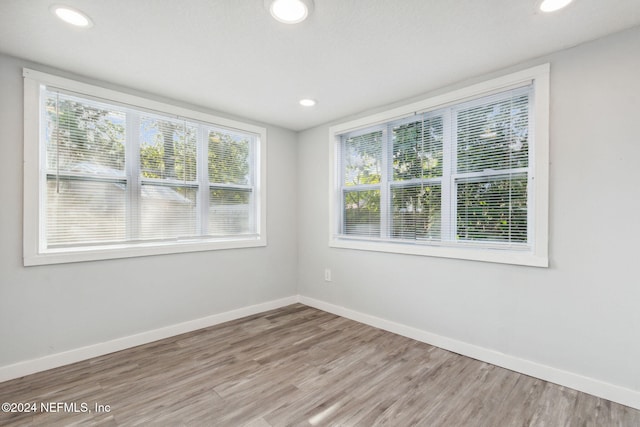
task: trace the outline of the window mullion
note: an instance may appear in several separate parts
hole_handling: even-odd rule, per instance
[[[45,251],[48,246],[47,236],[48,234],[46,217],[47,218],[49,207],[47,203],[47,185],[48,155],[46,142],[46,125],[40,125],[38,137],[39,145],[39,153],[38,157],[39,161],[37,165],[38,169],[38,212],[37,216],[38,228],[38,244],[36,252],[39,253]],[[40,123],[45,124],[47,120],[46,105],[45,96],[43,88],[39,86],[39,96],[38,100],[39,116]],[[56,114],[56,121],[59,120],[58,114]]]
[[[140,196],[141,192],[140,169],[140,115],[129,110],[126,114],[125,143],[125,165],[127,181],[126,190],[127,188],[126,225],[126,234],[127,240],[134,240],[139,237],[140,221]]]
[[[338,149],[340,153],[338,173],[336,175],[339,185],[336,187],[340,190],[336,200],[337,203],[335,205],[337,210],[335,213],[339,219],[339,223],[337,225],[337,230],[338,234],[346,234],[346,226],[345,228],[346,220],[345,197],[346,186],[345,185],[345,170],[346,148],[346,138],[340,137],[338,145]]]
[[[199,235],[203,236],[208,234],[209,210],[209,194],[208,161],[208,134],[204,125],[199,125],[196,132],[197,150],[197,173],[198,187],[197,202],[199,206],[198,215],[198,231]]]
[[[251,166],[249,172],[249,184],[252,189],[251,194],[249,201],[252,211],[256,213],[255,206],[257,194],[256,188],[258,188],[256,184],[255,177],[257,170],[258,170],[255,157],[256,149],[255,137],[252,137],[251,141],[249,142],[250,146],[248,157],[248,161]],[[250,229],[261,232],[264,230],[260,230],[257,222],[258,220],[257,215],[252,215],[250,218]],[[261,191],[265,191],[262,188]]]
[[[390,212],[392,204],[390,198],[390,184],[392,173],[391,169],[393,164],[390,157],[393,153],[391,148],[393,144],[392,137],[393,133],[391,129],[391,124],[382,129],[382,135],[381,139],[382,143],[381,164],[380,193],[380,234],[380,238],[387,239],[391,236],[389,231],[391,227],[390,220],[392,216]]]
[[[535,212],[537,211],[536,206],[536,200],[537,188],[535,180],[536,162],[536,151],[539,150],[537,144],[531,144],[528,154],[527,181],[527,241],[530,247],[534,248],[537,243],[535,240],[535,229],[537,229]],[[529,112],[528,117],[528,126],[529,134],[528,136],[531,141],[536,141],[535,131],[536,127],[534,117],[534,99],[533,88],[529,88],[529,93],[527,107]]]
[[[456,140],[455,142],[456,129],[453,110],[447,109],[443,115],[443,170],[441,194],[441,237],[442,241],[451,241],[455,240],[455,234],[454,230],[455,226],[455,200],[456,200],[454,179],[456,155]]]

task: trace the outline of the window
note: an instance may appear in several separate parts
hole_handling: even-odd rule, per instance
[[[336,247],[382,251],[541,266],[547,266],[547,220],[548,144],[547,140],[548,92],[548,65],[532,69],[373,116],[336,126],[331,129],[332,182],[331,187],[331,228],[330,245]]]
[[[65,262],[203,250],[258,246],[266,245],[264,214],[264,148],[266,131],[261,128],[25,69],[25,265]]]

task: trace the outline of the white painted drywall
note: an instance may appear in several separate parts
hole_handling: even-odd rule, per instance
[[[640,240],[640,170],[640,28],[636,28],[460,84],[456,88],[538,64],[551,62],[550,163],[550,269],[328,248],[328,139],[330,123],[299,134],[298,232],[299,236],[298,289],[302,298],[307,297],[507,355],[634,391],[640,391],[640,280],[635,268],[640,260],[637,244]],[[332,269],[332,283],[324,282],[325,267]],[[364,112],[364,116],[390,107]]]
[[[0,55],[0,177],[2,181],[0,208],[0,367],[20,362],[133,335],[261,303],[296,295],[296,206],[297,182],[295,178],[296,136],[294,132],[267,125],[268,193],[267,217],[268,223],[268,247],[262,248],[227,250],[34,267],[22,267],[23,119],[22,67],[26,67],[61,74],[42,66]]]

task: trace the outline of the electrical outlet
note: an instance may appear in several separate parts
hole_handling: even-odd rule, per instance
[[[324,275],[324,279],[326,282],[330,282],[332,281],[331,270],[332,269],[326,268],[325,267]]]

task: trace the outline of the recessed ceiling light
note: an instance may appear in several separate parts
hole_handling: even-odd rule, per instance
[[[316,105],[316,101],[312,99],[303,99],[299,101],[299,104],[306,107],[311,107]]]
[[[59,5],[53,5],[50,10],[60,19],[67,23],[77,27],[88,28],[92,26],[93,24],[91,20],[87,15],[80,11],[76,9],[67,6]]]
[[[264,0],[268,3],[268,8],[272,16],[278,21],[289,24],[295,24],[304,21],[309,15],[312,4],[312,0]]]
[[[544,12],[551,12],[556,11],[565,7],[573,1],[571,0],[543,0],[541,4],[540,5],[540,10]]]

